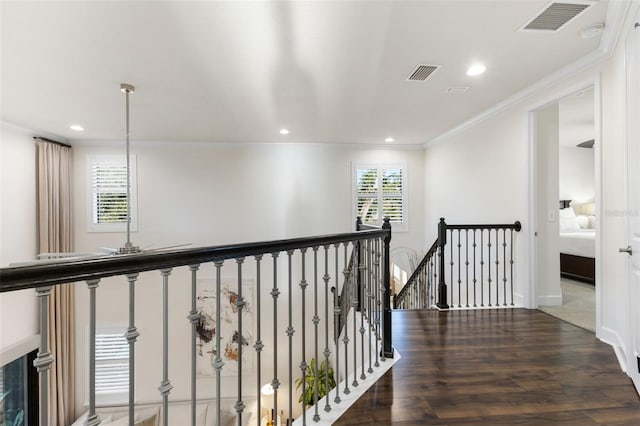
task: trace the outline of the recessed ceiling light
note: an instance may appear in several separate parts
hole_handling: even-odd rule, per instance
[[[71,129],[78,132],[84,131],[84,128],[81,126],[77,124],[74,124],[70,126],[70,130]]]
[[[282,129],[278,132],[283,135],[287,135],[289,134],[289,130],[285,128]]]
[[[389,143],[394,142],[394,139],[390,137],[387,137],[385,140],[385,142]]]
[[[471,66],[467,71],[467,75],[470,76],[476,76],[481,74],[485,72],[486,71],[486,67],[482,64],[477,63]]]

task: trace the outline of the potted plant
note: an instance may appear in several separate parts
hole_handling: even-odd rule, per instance
[[[304,378],[304,382],[305,386],[304,390],[301,394],[298,401],[302,403],[304,397],[306,407],[314,406],[315,400],[316,362],[315,358],[312,358],[309,365],[306,368]],[[332,389],[336,386],[336,384],[332,367],[325,359],[321,364],[317,372],[318,400],[322,398]],[[296,380],[296,389],[301,389],[303,382],[303,378],[301,377]],[[329,388],[327,390],[327,376]]]

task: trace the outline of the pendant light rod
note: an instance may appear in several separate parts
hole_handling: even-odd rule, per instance
[[[126,235],[126,241],[125,246],[120,248],[118,251],[119,254],[135,253],[140,252],[139,247],[132,245],[130,238],[131,216],[131,203],[130,166],[130,144],[129,95],[135,92],[135,88],[132,84],[122,83],[120,86],[121,91],[125,93],[126,101],[125,121],[126,123],[126,176],[127,198],[127,212]]]

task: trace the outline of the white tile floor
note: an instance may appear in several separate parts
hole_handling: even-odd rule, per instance
[[[539,307],[540,310],[568,322],[591,331],[595,332],[595,286],[567,279],[561,278],[561,286],[563,294],[563,306],[553,306]]]

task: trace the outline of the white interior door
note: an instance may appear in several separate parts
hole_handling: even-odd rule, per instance
[[[629,343],[631,350],[627,351],[629,360],[627,360],[628,372],[640,393],[640,9],[626,38],[625,53],[626,57],[627,107],[627,154],[628,204],[629,252],[630,256],[628,264],[629,282]]]

